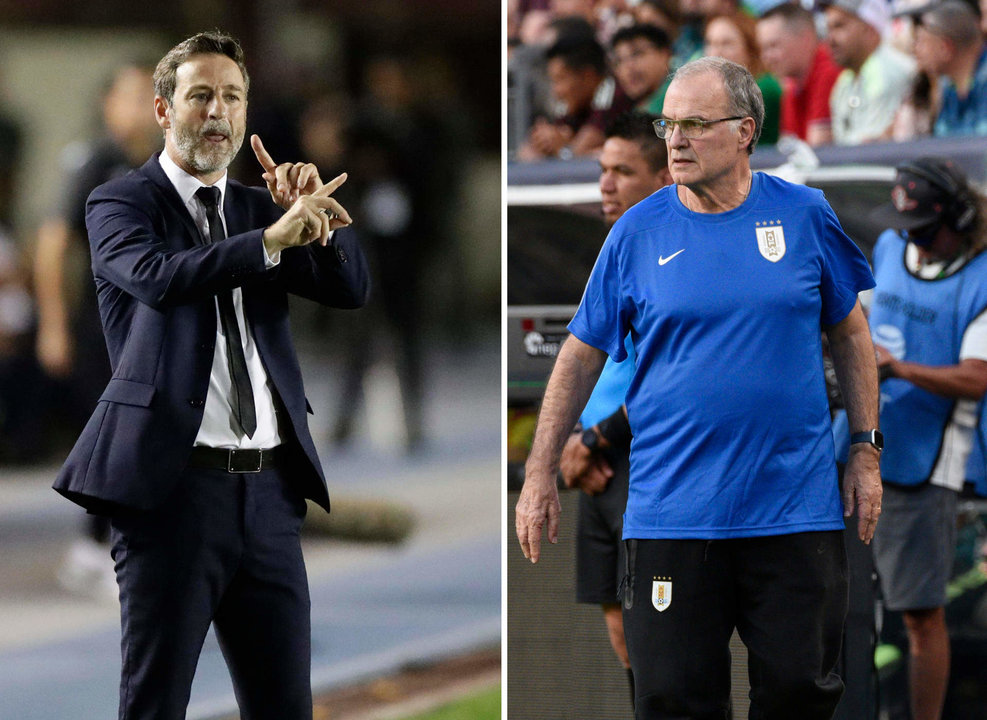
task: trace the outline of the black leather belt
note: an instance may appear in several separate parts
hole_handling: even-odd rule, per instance
[[[287,458],[287,453],[283,446],[263,450],[255,449],[222,449],[197,446],[192,449],[188,463],[189,467],[224,470],[231,473],[256,473],[262,470],[283,466]]]

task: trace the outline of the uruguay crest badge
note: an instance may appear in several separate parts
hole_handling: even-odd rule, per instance
[[[653,605],[659,612],[663,612],[670,606],[672,599],[672,583],[670,578],[655,578],[653,582],[652,601]]]
[[[763,257],[771,262],[777,262],[785,255],[786,249],[783,227],[780,220],[773,221],[757,222],[755,227],[759,252]]]

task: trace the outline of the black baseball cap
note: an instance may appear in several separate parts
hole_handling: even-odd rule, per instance
[[[956,182],[955,174],[950,164],[937,160],[923,159],[911,163],[907,163],[898,167],[894,186],[891,191],[891,202],[875,208],[870,214],[871,219],[893,229],[910,231],[930,225],[941,220],[944,211],[954,200],[947,192],[945,188],[931,182],[927,175],[931,174],[935,177],[945,174]],[[923,173],[916,172],[909,168],[915,168]]]

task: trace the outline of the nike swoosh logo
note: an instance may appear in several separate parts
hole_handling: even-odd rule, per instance
[[[662,266],[664,265],[681,253],[684,252],[684,248],[667,257],[660,256],[658,262],[659,265]]]

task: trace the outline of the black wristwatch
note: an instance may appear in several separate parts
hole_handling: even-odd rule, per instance
[[[850,444],[867,443],[871,444],[878,452],[883,451],[884,445],[884,436],[878,429],[872,429],[864,432],[853,433],[850,438]]]
[[[582,432],[581,440],[584,445],[592,451],[596,451],[599,447],[600,438],[596,431],[592,428],[588,428]]]

